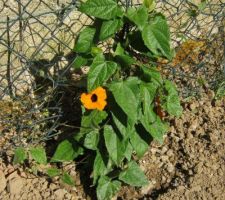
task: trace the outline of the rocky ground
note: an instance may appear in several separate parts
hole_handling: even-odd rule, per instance
[[[142,200],[168,200],[175,199],[184,200],[188,199],[219,200],[225,199],[225,103],[225,98],[217,101],[213,100],[214,94],[211,90],[203,94],[200,98],[193,98],[182,102],[184,110],[182,117],[178,119],[170,119],[171,127],[162,146],[152,143],[148,151],[140,162],[141,167],[150,180],[150,184],[146,187],[141,189],[123,186],[117,198],[119,200],[133,200],[137,199]],[[75,187],[66,186],[57,179],[52,180],[40,174],[35,175],[20,166],[12,166],[10,163],[10,152],[4,159],[0,160],[0,199],[6,200],[11,199],[31,200],[48,199],[57,199],[62,200],[70,199],[79,200],[91,199],[85,193],[79,179],[79,174],[75,170],[75,164],[67,164],[65,167],[75,179],[76,185]]]
[[[183,99],[182,104],[184,109],[183,116],[178,119],[169,119],[171,127],[162,146],[152,143],[147,152],[140,162],[141,167],[150,180],[149,185],[144,188],[135,188],[124,186],[115,199],[122,200],[209,200],[225,200],[225,99],[214,101],[214,92],[207,89],[203,89],[198,97]],[[35,133],[25,132],[18,136],[16,128],[5,130],[6,122],[2,123],[1,118],[6,121],[10,118],[9,122],[14,128],[19,123],[25,124],[30,124],[30,120],[37,120],[40,113],[35,114],[32,119],[22,114],[28,112],[19,104],[2,105],[0,101],[0,150],[6,151],[6,154],[0,155],[0,200],[20,199],[23,200],[56,200],[87,200],[92,199],[85,193],[80,179],[79,174],[76,170],[77,163],[66,163],[62,168],[69,172],[76,182],[74,187],[63,184],[58,178],[52,180],[40,173],[35,175],[30,168],[23,166],[12,166],[12,159],[13,152],[7,148],[13,145],[18,140],[24,142],[20,139],[29,135],[32,139],[42,134],[36,131]],[[192,68],[193,74],[190,73],[190,66],[193,67],[193,63],[181,67],[180,72],[191,77],[184,76],[176,79],[176,83],[182,87],[194,88],[191,78],[203,82],[209,78],[218,78],[217,74],[220,73],[219,66],[224,58],[224,36],[222,35],[211,44],[207,45],[206,54],[211,55],[209,65],[200,68],[197,64],[196,70]],[[64,22],[70,26],[77,32],[84,23],[86,19],[72,13],[70,20]],[[22,47],[31,55],[35,49],[31,48],[32,44],[31,39],[31,30],[26,30],[25,38],[26,44]],[[48,29],[47,32],[41,25],[36,22],[30,25],[32,30],[45,35],[52,33]],[[4,2],[7,2],[13,9],[17,10],[17,3],[10,4],[15,1],[8,1],[4,0],[0,4],[1,12],[5,17],[4,13],[10,14],[7,6],[2,10]],[[7,55],[2,50],[1,61],[1,65],[6,67],[7,61]],[[15,35],[19,27],[17,22],[12,28],[10,34]],[[52,53],[46,46],[42,49],[48,52],[44,58],[52,58]],[[202,62],[194,59],[199,58],[200,52],[194,52],[192,59],[198,63]],[[64,32],[59,31],[58,39],[65,42]],[[214,22],[213,19],[211,25],[208,21],[204,22],[202,26],[213,27]],[[187,96],[191,95],[196,96],[196,92],[186,94],[184,88],[181,93]],[[25,10],[33,9],[34,5],[40,1],[35,1]],[[57,23],[52,23],[56,18],[47,18],[51,21],[53,29]],[[41,37],[35,37],[35,43],[42,42]],[[71,23],[78,19],[82,24],[75,23]],[[178,11],[171,11],[170,6],[167,10],[173,13]],[[185,49],[181,48],[182,52],[190,52]],[[5,69],[1,68],[2,74],[5,74]],[[54,1],[48,1],[49,4],[55,4]],[[15,66],[20,66],[16,59]],[[51,46],[57,47],[55,41]],[[214,0],[214,4],[222,1]],[[70,36],[66,41],[70,41],[71,34]],[[23,99],[24,105],[28,104]],[[0,82],[2,88],[4,82]],[[29,119],[29,121],[23,121],[23,119]],[[13,15],[9,17],[13,20]],[[177,22],[176,17],[173,22]],[[9,116],[4,114],[9,112]],[[196,30],[192,28],[191,31]],[[199,49],[195,47],[194,50]]]
[[[225,100],[216,102],[212,100],[213,94],[211,90],[200,99],[193,99],[188,102],[183,102],[184,112],[180,119],[171,120],[171,127],[170,131],[165,139],[165,142],[162,146],[152,145],[148,152],[140,162],[140,164],[151,181],[149,185],[139,191],[129,188],[124,189],[121,193],[122,199],[155,199],[159,200],[182,199],[188,199],[221,200],[225,199],[225,114]]]

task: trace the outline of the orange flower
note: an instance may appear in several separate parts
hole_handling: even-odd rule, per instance
[[[81,101],[85,108],[88,109],[94,109],[103,110],[107,104],[106,99],[107,98],[106,91],[104,88],[100,87],[96,88],[96,89],[89,93],[82,93],[81,97]]]

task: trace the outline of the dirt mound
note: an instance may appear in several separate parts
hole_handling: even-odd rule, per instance
[[[213,101],[213,91],[207,92],[199,99],[193,98],[188,101],[183,101],[184,112],[180,119],[170,120],[171,127],[169,132],[165,138],[165,143],[161,146],[152,142],[149,150],[140,162],[141,168],[144,170],[150,181],[148,186],[140,189],[124,186],[121,190],[117,198],[126,200],[135,199],[163,200],[180,199],[194,199],[221,200],[225,199],[225,104],[225,99],[218,101]],[[32,175],[21,168],[14,168],[10,163],[10,151],[8,162],[0,160],[0,172],[1,176],[0,181],[1,185],[0,190],[0,199],[58,199],[83,199],[91,199],[84,192],[83,188],[80,182],[79,175],[75,170],[75,164],[66,165],[67,170],[74,178],[76,183],[76,187],[69,187],[59,182],[58,179],[51,180],[42,175],[36,176]]]
[[[225,199],[225,114],[225,100],[215,102],[212,98],[214,92],[210,91],[209,94],[205,94],[200,100],[196,99],[193,99],[188,102],[183,103],[184,108],[184,112],[181,119],[171,120],[171,129],[165,139],[165,143],[161,146],[157,146],[157,144],[152,144],[148,152],[140,162],[142,167],[150,180],[150,184],[145,188],[138,190],[128,187],[124,188],[120,194],[121,199],[158,199],[162,200],[181,199],[216,199],[221,200]]]

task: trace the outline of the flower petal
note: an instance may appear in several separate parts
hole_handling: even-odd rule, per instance
[[[83,93],[82,92],[81,97],[80,99],[82,103],[86,109],[94,109],[103,110],[107,104],[106,99],[107,98],[106,91],[104,88],[100,87],[97,88],[91,92],[89,93]],[[92,96],[95,94],[97,96],[97,100],[95,101],[92,100]]]
[[[96,110],[97,109],[102,111],[105,107],[107,104],[108,103],[104,100],[102,101],[98,101],[96,106]]]
[[[94,105],[91,99],[92,94],[91,96],[91,94],[82,93],[81,97],[81,101],[85,108],[90,109],[96,109],[96,105]]]
[[[100,99],[101,100],[105,100],[107,98],[106,91],[104,88],[100,87],[97,88],[93,91],[90,93],[95,94],[96,94],[98,98],[98,101]]]

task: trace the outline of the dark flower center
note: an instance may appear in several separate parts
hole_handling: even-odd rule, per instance
[[[92,102],[96,102],[98,99],[97,95],[95,94],[94,93],[91,97]]]

